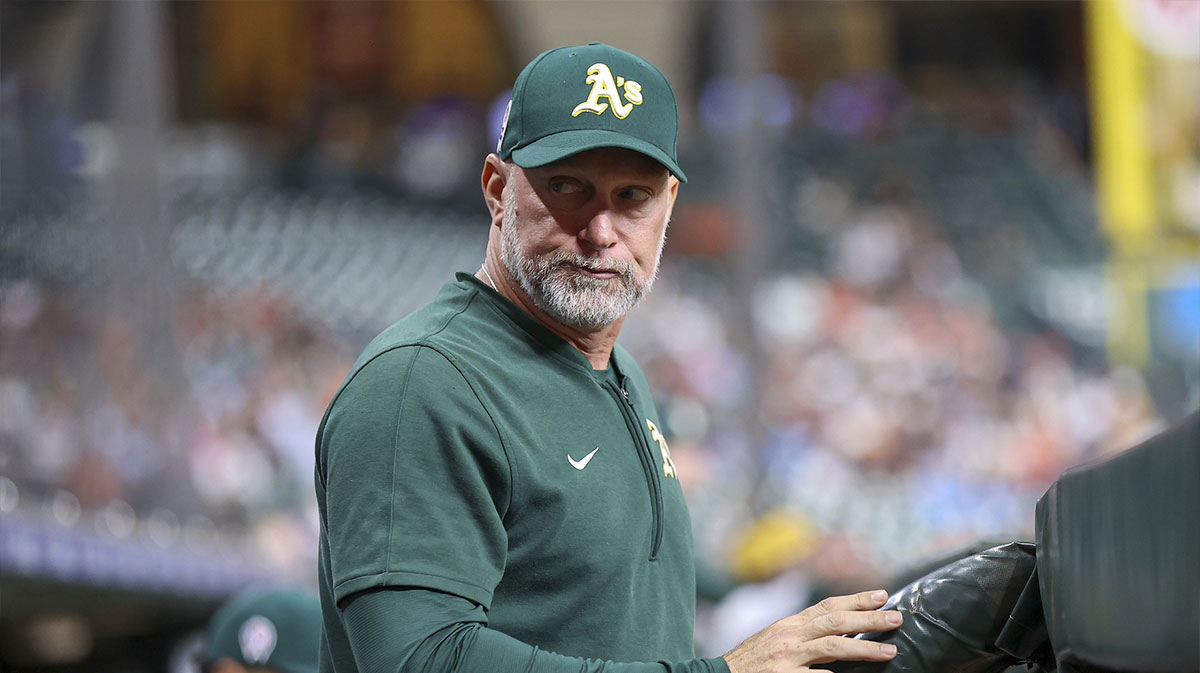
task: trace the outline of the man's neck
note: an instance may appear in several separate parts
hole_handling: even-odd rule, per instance
[[[585,331],[563,324],[541,309],[515,280],[510,276],[500,260],[489,254],[485,266],[476,272],[475,276],[526,312],[532,317],[582,353],[589,361],[593,369],[603,370],[608,368],[613,348],[625,316],[595,331]]]

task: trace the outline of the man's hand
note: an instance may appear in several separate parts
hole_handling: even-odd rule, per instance
[[[827,598],[816,605],[778,621],[752,636],[724,657],[732,673],[761,673],[815,671],[809,665],[841,661],[889,661],[897,653],[894,645],[843,637],[860,633],[888,631],[896,628],[903,622],[899,611],[877,611],[887,600],[887,592],[881,590]]]

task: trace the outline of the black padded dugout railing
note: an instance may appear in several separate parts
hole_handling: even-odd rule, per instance
[[[998,673],[1021,670],[1067,673],[1200,673],[1200,410],[1160,434],[1120,454],[1066,471],[1036,504],[1037,545],[1016,542],[976,551],[925,573],[892,595],[885,607],[905,612],[905,623],[895,631],[859,636],[897,645],[899,655],[888,663],[844,662],[825,666],[839,673]]]
[[[905,620],[898,630],[861,636],[897,646],[897,656],[887,663],[847,662],[818,666],[840,673],[1001,673],[1011,668],[1049,664],[1052,671],[1053,657],[1046,634],[1038,589],[1034,544],[1025,542],[1013,542],[972,553],[926,574],[892,595],[884,607],[901,611]]]
[[[1163,432],[1121,454],[1066,471],[1039,500],[1037,508],[1037,562],[1046,623],[1061,673],[1104,671],[1134,671],[1140,673],[1200,673],[1200,414],[1198,410]]]

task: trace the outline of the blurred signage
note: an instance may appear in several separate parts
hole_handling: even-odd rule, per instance
[[[1196,0],[1120,0],[1118,7],[1124,20],[1144,48],[1161,57],[1194,61],[1200,57],[1200,3]]]
[[[222,557],[215,548],[208,554],[198,554],[182,549],[165,549],[152,544],[134,540],[121,540],[77,528],[67,528],[33,518],[10,513],[0,517],[0,572],[76,583],[187,595],[212,596],[224,595],[251,582],[264,580],[269,573],[244,559],[230,560]]]
[[[1151,319],[1153,295],[1177,288],[1175,271],[1200,261],[1200,82],[1200,0],[1097,0],[1084,4],[1088,19],[1089,63],[1097,196],[1104,228],[1113,246],[1109,269],[1109,348],[1115,360],[1138,365],[1146,364],[1160,327]],[[1188,356],[1200,360],[1200,349]]]

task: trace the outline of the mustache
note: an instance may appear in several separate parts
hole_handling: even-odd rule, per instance
[[[573,266],[599,273],[617,273],[623,280],[632,281],[635,275],[632,264],[618,260],[613,260],[603,263],[591,258],[576,254],[569,251],[559,250],[554,252],[549,260],[549,266],[556,269],[568,266]]]

